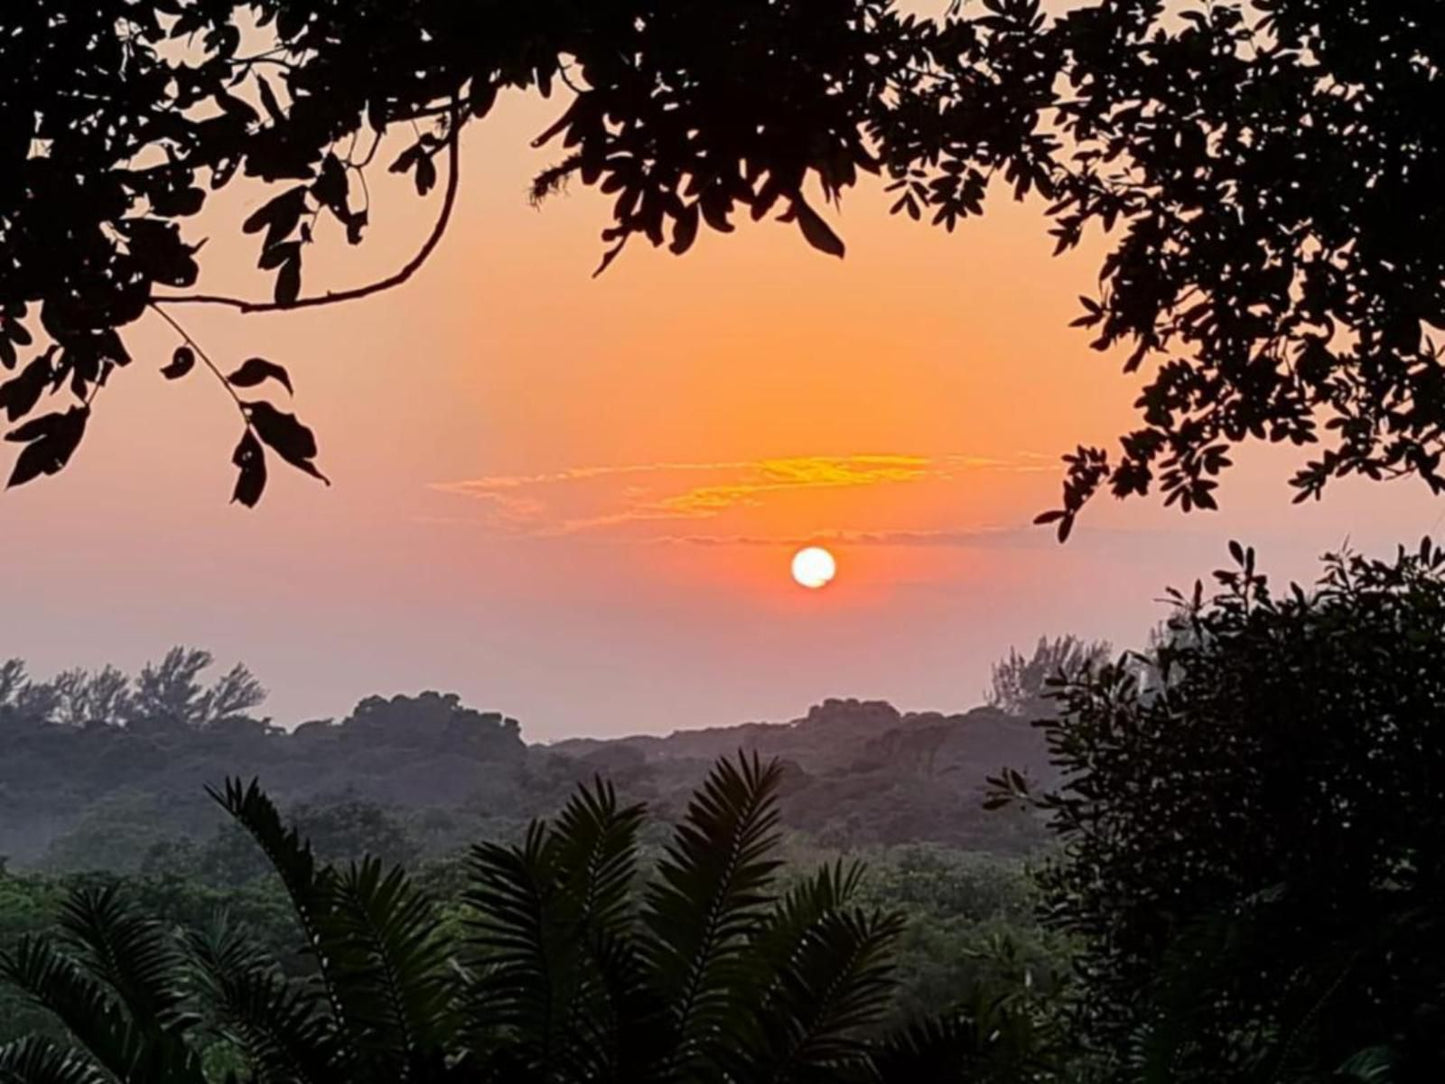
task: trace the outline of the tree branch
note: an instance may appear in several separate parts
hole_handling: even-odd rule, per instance
[[[175,319],[158,307],[157,302],[153,301],[148,306],[175,331],[209,369],[231,397],[247,429],[252,429],[250,418],[246,411],[246,406],[221,370],[184,328]]]
[[[207,304],[227,306],[248,313],[288,311],[359,300],[401,285],[410,279],[426,262],[442,239],[452,214],[459,185],[459,134],[461,126],[459,108],[454,104],[452,110],[452,128],[448,140],[448,163],[449,175],[440,213],[431,233],[416,255],[393,275],[368,285],[295,300],[289,303],[252,301],[220,295],[157,296],[152,298],[152,305],[189,304]]]

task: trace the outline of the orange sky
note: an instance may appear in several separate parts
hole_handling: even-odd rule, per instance
[[[156,375],[174,341],[159,321],[140,324],[130,338],[138,363],[105,391],[84,447],[65,473],[0,498],[0,525],[13,555],[0,574],[7,609],[0,654],[26,656],[36,672],[111,661],[129,668],[181,641],[248,663],[273,690],[269,708],[281,722],[345,713],[361,695],[438,687],[519,717],[531,739],[792,717],[823,696],[883,697],[909,708],[962,709],[978,701],[992,659],[1045,633],[1073,632],[1136,643],[1164,612],[1155,601],[1167,584],[1189,582],[1221,563],[1229,537],[1254,542],[1267,568],[1295,577],[1348,536],[1361,548],[1383,548],[1439,527],[1442,510],[1416,484],[1335,486],[1322,505],[1293,509],[1284,482],[1294,461],[1253,449],[1224,484],[1222,513],[1186,517],[1152,503],[1097,503],[1065,548],[1027,522],[1058,496],[1057,455],[1077,443],[1106,441],[1128,424],[1135,385],[1067,326],[1093,276],[1098,247],[1053,261],[1037,207],[1000,201],[953,236],[886,216],[884,195],[865,187],[832,217],[850,249],[841,263],[808,249],[791,226],[765,223],[703,238],[683,260],[636,245],[595,281],[606,203],[582,190],[530,209],[525,184],[549,156],[525,149],[558,107],[516,96],[466,135],[461,203],[452,230],[431,264],[404,289],[342,308],[262,317],[174,310],[221,365],[260,353],[291,368],[300,416],[317,430],[330,490],[278,467],[256,512],[227,504],[238,423],[224,394],[198,371],[175,385]],[[308,291],[358,282],[408,256],[428,230],[435,208],[374,178],[375,233],[361,252],[337,248],[307,278]],[[230,225],[258,200],[253,189],[206,213],[208,287],[264,295],[251,247]],[[839,578],[822,592],[804,592],[787,578],[792,548],[824,538],[838,556]]]

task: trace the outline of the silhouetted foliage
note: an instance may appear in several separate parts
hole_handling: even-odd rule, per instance
[[[855,905],[861,869],[833,864],[782,893],[775,887],[778,766],[742,757],[717,764],[696,794],[642,895],[638,895],[640,806],[622,806],[606,783],[581,788],[553,823],[536,822],[519,846],[481,844],[472,851],[462,935],[441,924],[434,905],[403,872],[370,858],[341,867],[321,863],[256,786],[234,781],[215,797],[256,840],[285,887],[308,947],[312,973],[294,980],[240,927],[223,916],[178,938],[111,888],[76,891],[65,906],[60,937],[26,937],[0,956],[0,972],[63,1022],[72,1045],[36,1034],[0,1048],[0,1073],[20,1084],[44,1081],[204,1082],[203,1051],[221,1041],[236,1079],[251,1081],[682,1081],[902,1081],[960,1079],[979,1038],[967,1021],[941,1017],[887,1035],[871,1033],[886,1011],[893,984],[890,955],[902,924],[897,916]]]
[[[1060,717],[1042,722],[1064,785],[1040,799],[1066,849],[1042,877],[1049,919],[1082,939],[1078,1021],[1087,1046],[1113,1063],[1115,1078],[1155,1081],[1436,1081],[1445,1076],[1445,848],[1445,719],[1445,552],[1426,542],[1390,563],[1351,555],[1331,557],[1314,590],[1272,591],[1249,550],[1232,545],[1237,567],[1217,574],[1222,593],[1179,596],[1172,629],[1143,660],[1127,658],[1065,684]],[[1141,661],[1155,680],[1140,682]]]
[[[253,505],[266,487],[268,452],[320,479],[314,434],[261,390],[291,392],[289,373],[270,359],[211,359],[175,318],[182,304],[219,304],[250,312],[344,303],[406,281],[438,244],[458,195],[457,144],[462,127],[487,115],[503,89],[566,90],[567,105],[537,143],[562,142],[562,158],[535,181],[539,197],[576,178],[615,197],[603,267],[635,236],[686,253],[703,225],[727,233],[740,208],[756,220],[776,211],[820,251],[841,256],[845,246],[806,196],[811,185],[832,201],[864,172],[880,173],[898,196],[893,211],[950,228],[980,211],[992,185],[1044,196],[1060,251],[1096,226],[1116,236],[1103,261],[1099,296],[1081,299],[1099,349],[1128,345],[1127,371],[1157,365],[1137,404],[1144,424],[1123,439],[1119,458],[1086,446],[1070,456],[1062,507],[1041,517],[1066,537],[1085,501],[1102,486],[1122,497],[1158,489],[1181,508],[1210,508],[1232,445],[1250,439],[1316,444],[1322,418],[1332,441],[1293,481],[1304,499],[1336,476],[1417,474],[1438,491],[1445,394],[1432,330],[1445,324],[1439,189],[1445,150],[1436,122],[1445,13],[1431,0],[1259,0],[1171,6],[1159,0],[1097,0],[1051,16],[1034,0],[991,0],[936,20],[901,15],[884,0],[745,0],[481,9],[434,0],[404,5],[210,0],[107,0],[82,6],[46,1],[7,5],[0,22],[0,364],[17,371],[0,389],[18,453],[11,485],[61,470],[82,439],[99,387],[131,358],[121,332],[151,311],[180,339],[163,374],[183,380],[200,359],[233,395],[242,425],[234,499]],[[435,227],[412,259],[381,281],[318,293],[302,289],[307,252],[329,234],[360,244],[372,217],[363,174],[400,133],[405,143],[387,167],[412,178],[418,195],[442,188]],[[275,275],[271,298],[246,299],[195,293],[201,237],[185,225],[239,175],[260,200],[241,228],[259,239],[258,267]]]

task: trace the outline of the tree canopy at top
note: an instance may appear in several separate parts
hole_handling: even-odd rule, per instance
[[[1445,171],[1441,78],[1445,15],[1432,0],[1261,0],[1166,6],[1161,0],[1096,0],[1051,17],[1033,0],[978,0],[930,20],[904,15],[883,0],[612,0],[579,6],[554,0],[362,0],[99,0],[86,6],[39,0],[0,13],[0,363],[13,372],[0,393],[19,450],[11,485],[61,470],[81,440],[99,388],[129,357],[122,330],[151,313],[179,336],[165,375],[180,379],[201,360],[231,391],[243,424],[235,499],[253,505],[265,487],[267,451],[320,478],[313,433],[259,390],[291,392],[289,373],[264,358],[220,366],[191,338],[177,316],[185,305],[215,304],[251,312],[345,303],[406,281],[439,243],[460,190],[457,147],[462,128],[487,116],[502,88],[565,90],[558,118],[537,142],[561,144],[557,163],[536,180],[539,196],[574,177],[615,197],[601,262],[605,268],[635,236],[684,254],[703,226],[727,233],[739,213],[791,221],[811,246],[840,257],[845,247],[816,207],[874,172],[898,195],[893,211],[947,228],[982,209],[991,186],[1043,195],[1060,252],[1094,227],[1110,233],[1096,295],[1080,299],[1097,348],[1126,347],[1128,371],[1147,371],[1136,428],[1114,453],[1082,446],[1070,456],[1061,507],[1042,517],[1066,536],[1083,504],[1102,487],[1121,497],[1158,489],[1168,503],[1209,508],[1232,446],[1250,438],[1322,445],[1293,479],[1302,500],[1339,475],[1417,475],[1439,491],[1445,385],[1433,332],[1445,324],[1445,218],[1437,197]],[[363,176],[369,167],[409,174],[421,196],[439,187],[437,225],[415,256],[381,281],[326,294],[306,293],[302,274],[323,220],[358,245],[372,217]],[[265,188],[245,226],[274,282],[271,297],[238,298],[196,292],[200,239],[189,219],[236,178]],[[383,133],[400,124],[417,135],[394,162],[373,161]]]

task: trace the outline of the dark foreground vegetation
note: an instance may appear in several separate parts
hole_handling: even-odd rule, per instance
[[[18,1036],[0,1050],[0,1078],[16,1081],[423,1080],[852,1080],[1097,1081],[1424,1082],[1445,1079],[1445,790],[1445,737],[1438,723],[1445,687],[1445,553],[1427,543],[1388,562],[1332,557],[1314,588],[1273,591],[1243,547],[1211,596],[1197,585],[1147,651],[1110,658],[1073,644],[1044,645],[1064,666],[1053,684],[1056,711],[1037,720],[1055,776],[997,771],[982,804],[1048,832],[1031,859],[971,855],[940,844],[873,848],[871,870],[832,860],[816,836],[782,828],[790,765],[745,753],[718,760],[678,814],[652,821],[608,782],[578,784],[558,815],[451,858],[421,859],[414,878],[370,851],[410,846],[394,815],[362,803],[298,811],[339,861],[323,862],[258,789],[236,780],[213,797],[235,825],[194,850],[159,851],[143,873],[0,876],[8,1021]],[[709,746],[708,733],[617,743],[646,765],[651,744]],[[1010,705],[1035,699],[1007,694],[1032,661],[1016,657],[1000,668],[995,693]],[[798,741],[807,723],[759,731],[754,746]]]

